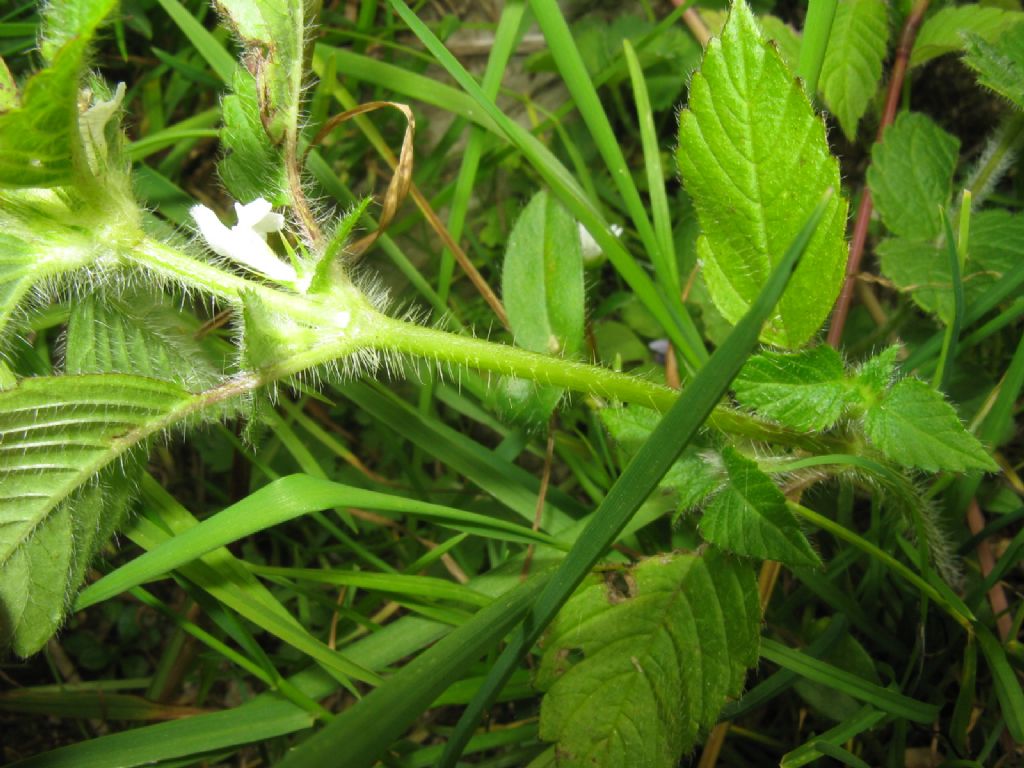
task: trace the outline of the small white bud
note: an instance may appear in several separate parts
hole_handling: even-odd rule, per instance
[[[591,263],[595,261],[603,255],[603,251],[586,227],[581,222],[578,225],[583,259],[585,263]],[[621,236],[623,229],[620,225],[612,224],[609,228],[610,233],[617,237]]]

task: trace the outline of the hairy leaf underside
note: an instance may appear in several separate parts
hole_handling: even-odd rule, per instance
[[[132,461],[131,451],[176,413],[186,410],[194,396],[174,384],[132,375],[103,375],[24,378],[16,388],[0,392],[0,647],[10,646],[21,656],[38,651],[58,627],[70,597],[78,587],[89,560],[114,530],[129,496]]]

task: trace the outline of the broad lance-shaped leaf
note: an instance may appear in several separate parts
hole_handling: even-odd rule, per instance
[[[785,347],[800,347],[820,328],[838,294],[846,263],[845,231],[847,204],[841,196],[838,164],[829,152],[823,122],[814,112],[801,85],[793,77],[774,48],[765,43],[753,15],[743,0],[736,0],[720,39],[710,41],[700,70],[691,80],[688,108],[681,114],[678,160],[686,188],[693,200],[703,232],[697,244],[709,292],[724,316],[735,324],[758,294],[768,275],[828,188],[836,190],[825,215],[772,318],[766,325],[761,339]]]
[[[1024,22],[1015,25],[1006,31],[993,43],[988,42],[980,36],[968,34],[964,60],[977,74],[979,83],[1008,99],[1019,109],[1024,109]]]
[[[23,656],[37,651],[58,627],[70,597],[77,588],[89,559],[115,524],[126,500],[124,487],[107,484],[131,459],[131,450],[151,435],[202,407],[202,399],[173,384],[136,376],[110,374],[102,375],[26,378],[15,388],[0,392],[0,648],[9,647]],[[109,466],[113,475],[101,474]]]
[[[760,610],[752,567],[709,547],[701,554],[660,555],[643,561],[628,570],[589,577],[562,609],[543,642],[544,651],[537,677],[537,686],[547,690],[541,709],[541,738],[556,742],[557,766],[621,767],[670,768],[693,746],[699,734],[713,724],[727,699],[741,693],[747,669],[757,661]]]
[[[531,351],[549,355],[574,357],[582,346],[585,314],[584,305],[583,261],[579,229],[575,220],[557,200],[543,190],[536,194],[519,216],[510,233],[502,273],[502,294],[515,344]],[[561,388],[541,387],[522,380],[503,378],[494,396],[496,405],[510,415],[534,422],[545,422],[560,398]]]
[[[872,443],[889,458],[905,466],[931,472],[979,470],[995,471],[999,468],[979,441],[965,429],[954,410],[943,398],[941,394],[922,381],[912,378],[906,378],[896,383],[892,389],[867,409],[864,419],[865,432]]]
[[[942,228],[940,208],[946,208],[950,202],[952,180],[959,151],[959,141],[921,113],[905,112],[899,115],[894,124],[886,129],[882,141],[873,147],[871,164],[867,172],[867,179],[875,205],[888,229],[896,235],[924,240],[938,236]]]
[[[939,56],[966,48],[969,35],[975,35],[987,44],[995,43],[1010,26],[1024,19],[1024,13],[993,6],[973,3],[943,8],[925,20],[916,37],[910,60],[910,67],[919,66]]]
[[[87,64],[90,42],[104,20],[116,5],[116,0],[68,0],[47,4],[40,48],[47,66],[29,78],[23,89],[19,106],[0,109],[0,187],[48,187],[71,182],[76,170],[83,167],[84,159],[81,139],[78,134],[79,107],[78,100],[80,79]]]
[[[237,68],[232,84],[233,93],[223,101],[224,128],[221,138],[228,153],[219,166],[220,174],[233,195],[246,202],[261,196],[279,203],[287,202],[288,177],[287,164],[296,165],[298,128],[303,80],[304,33],[306,21],[304,0],[219,0],[218,6],[246,49],[243,59],[247,66]]]
[[[837,351],[825,344],[812,349],[791,354],[766,352],[750,358],[733,383],[737,400],[743,405],[754,409],[761,415],[795,429],[804,430],[824,430],[834,425],[841,417],[848,406],[858,401],[858,396],[846,380],[842,359]]]
[[[882,65],[886,55],[889,32],[887,4],[884,0],[841,0],[837,6],[830,37],[820,75],[819,88],[829,108],[838,119],[844,133],[852,141],[856,135],[858,122],[876,93],[882,74]]]
[[[820,565],[820,560],[810,545],[787,506],[785,497],[766,474],[759,469],[756,463],[728,446],[723,452],[722,457],[728,476],[728,483],[714,498],[704,512],[699,525],[700,531],[706,540],[725,550],[760,559],[776,560],[793,567]]]

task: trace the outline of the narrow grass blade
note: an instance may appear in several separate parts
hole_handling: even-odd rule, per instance
[[[879,686],[851,673],[765,638],[762,642],[761,654],[763,658],[815,682],[851,696],[889,714],[916,722],[930,724],[938,717],[939,706],[919,701]]]
[[[955,359],[964,311],[964,295],[961,264],[961,255],[962,247],[958,248],[950,222],[944,208],[940,208],[946,243],[947,254],[950,268],[953,294],[953,315],[945,331],[940,356],[933,383],[936,388],[945,391],[949,381]]]
[[[464,713],[446,749],[440,765],[449,768],[455,764],[484,710],[490,706],[520,659],[533,645],[550,622],[618,535],[708,417],[755,346],[763,325],[782,295],[789,277],[826,211],[832,195],[828,192],[770,276],[763,290],[726,340],[696,376],[664,417],[612,487],[554,576],[531,610],[523,626],[515,633],[478,693]]]
[[[818,81],[829,40],[838,0],[810,0],[804,29],[796,75],[803,80],[808,94],[813,99],[818,89]]]
[[[978,625],[975,629],[979,647],[990,669],[995,687],[996,694],[1008,731],[1016,743],[1024,743],[1024,696],[1019,679],[1009,662],[1004,648],[986,627]]]
[[[444,525],[485,535],[495,535],[505,540],[530,541],[559,546],[551,537],[504,521],[451,508],[352,487],[304,475],[292,475],[269,484],[190,530],[176,536],[164,545],[144,554],[83,590],[76,603],[77,611],[110,598],[129,588],[163,575],[215,549],[272,526],[312,512],[335,506],[352,506],[414,515]]]
[[[782,768],[799,768],[828,754],[826,745],[838,746],[882,722],[887,717],[886,713],[866,705],[848,720],[822,733],[806,743],[784,755],[780,764]]]
[[[610,231],[607,222],[573,177],[549,150],[524,128],[504,114],[482,90],[476,81],[428,28],[402,0],[388,0],[391,6],[445,69],[498,126],[502,132],[533,166],[560,200],[587,229],[623,278],[660,323],[671,340],[683,352],[685,362],[694,369],[703,364],[707,354],[689,315],[684,317],[665,301],[643,269]]]
[[[365,571],[345,571],[330,569],[298,568],[250,565],[250,570],[258,575],[271,576],[280,576],[290,579],[302,580],[339,586],[346,586],[406,596],[455,601],[481,607],[488,605],[493,601],[490,597],[461,584],[438,578],[424,576],[376,573]]]
[[[521,33],[522,24],[525,14],[525,0],[516,0],[505,3],[495,32],[494,42],[482,80],[482,91],[492,99],[497,96],[502,79]],[[466,216],[475,193],[477,175],[485,143],[486,135],[481,127],[475,126],[471,128],[455,185],[447,223],[449,232],[456,243],[462,238]],[[438,293],[446,302],[454,269],[454,254],[447,248],[443,251],[438,280]]]
[[[357,406],[394,430],[405,439],[415,444],[492,495],[496,500],[529,521],[534,519],[539,482],[535,476],[481,446],[473,440],[439,421],[424,415],[390,394],[375,390],[369,384],[351,383],[337,387],[338,391],[353,401]],[[573,523],[569,513],[582,514],[583,510],[555,488],[549,490],[541,527],[558,534]]]
[[[664,267],[667,256],[662,251],[660,239],[656,236],[620,146],[589,75],[572,33],[558,4],[552,0],[531,0],[530,4],[556,66],[578,109],[618,191],[621,195],[639,236],[656,267]],[[665,288],[678,295],[679,284]],[[643,108],[638,97],[638,111]],[[650,120],[649,103],[647,116]]]
[[[14,764],[12,768],[122,768],[152,764],[156,755],[160,760],[192,755],[252,742],[262,741],[311,727],[316,719],[285,699],[267,697],[244,707],[192,718],[164,723],[144,729],[135,729],[40,754]]]
[[[498,643],[528,609],[548,580],[548,573],[538,575],[482,609],[471,619],[400,670],[386,682],[330,723],[319,733],[289,753],[277,768],[318,768],[336,763],[338,754],[345,754],[345,765],[349,768],[370,767],[396,738],[486,651]]]
[[[635,50],[628,40],[623,40],[623,50],[632,83],[643,150],[654,231],[659,248],[650,254],[659,280],[666,291],[678,294],[681,287],[672,228],[672,221],[666,192],[664,170],[645,77]]]
[[[219,78],[226,83],[231,82],[236,66],[234,59],[221,43],[177,0],[156,0],[159,4],[181,30]]]
[[[67,718],[113,720],[170,720],[202,714],[201,708],[157,703],[137,695],[111,692],[102,690],[37,689],[29,687],[14,689],[0,693],[0,711],[31,715],[38,715]]]

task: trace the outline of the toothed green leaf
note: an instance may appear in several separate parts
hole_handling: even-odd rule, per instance
[[[737,398],[742,405],[755,409],[759,414],[786,426],[801,430],[824,430],[834,425],[842,416],[846,408],[857,401],[858,396],[847,384],[841,357],[833,348],[824,345],[793,354],[767,352],[751,357],[732,384]]]
[[[978,82],[1008,99],[1019,109],[1024,109],[1024,23],[1018,23],[1006,31],[994,42],[990,43],[976,35],[968,35],[964,60],[977,74]]]
[[[830,110],[837,118],[844,133],[852,141],[856,136],[858,122],[877,91],[882,73],[882,65],[886,56],[889,33],[887,3],[883,0],[842,0],[837,6],[830,37],[819,80],[819,88]]]
[[[893,382],[896,372],[896,365],[900,350],[899,345],[892,345],[866,361],[858,368],[856,376],[857,383],[868,388],[869,393],[880,396],[886,392]]]
[[[136,376],[109,374],[104,375],[25,378],[17,387],[0,392],[0,645],[24,656],[37,651],[60,625],[68,601],[78,587],[89,560],[116,525],[126,503],[127,491],[116,478],[126,478],[132,450],[169,422],[184,417],[195,397],[174,384]]]
[[[922,113],[904,112],[899,115],[894,124],[886,129],[882,141],[873,147],[871,164],[866,175],[875,205],[888,229],[895,234],[909,238],[928,239],[938,236],[942,228],[940,208],[946,208],[950,202],[952,180],[960,145],[958,139],[943,130]]]
[[[1024,13],[993,6],[974,4],[945,7],[925,20],[916,37],[909,64],[913,68],[940,56],[966,48],[968,34],[976,35],[986,43],[995,43],[1007,28],[1024,19]]]
[[[877,247],[883,274],[901,290],[909,293],[916,304],[926,311],[934,313],[947,324],[951,321],[954,307],[952,280],[949,261],[944,247],[932,242],[892,238],[882,241]],[[979,298],[1008,271],[1024,259],[1024,216],[1001,210],[986,210],[974,214],[971,219],[969,247],[961,274],[965,300],[968,306]]]
[[[999,468],[978,440],[966,430],[954,410],[941,394],[922,381],[908,377],[896,383],[889,392],[868,408],[864,418],[865,431],[871,442],[886,456],[904,466],[934,472],[945,470],[959,472],[975,469],[993,471]]]
[[[820,560],[810,545],[793,515],[786,506],[785,496],[755,463],[728,446],[723,452],[722,457],[729,481],[705,509],[698,528],[704,538],[722,549],[758,559],[775,560],[793,567],[820,565]]]
[[[644,561],[625,571],[590,577],[561,610],[543,642],[544,651],[537,677],[537,686],[547,690],[541,709],[541,738],[555,742],[558,766],[612,767],[633,765],[655,768],[676,766],[681,756],[693,747],[699,733],[712,726],[726,700],[741,692],[747,668],[757,661],[760,613],[754,576],[751,567],[709,548],[702,554],[661,555]]]
[[[687,191],[692,197],[702,229],[698,250],[709,292],[717,307],[730,322],[737,322],[758,294],[767,276],[828,188],[836,190],[823,219],[761,339],[784,347],[799,347],[818,331],[831,309],[844,275],[847,251],[845,233],[847,203],[840,194],[838,164],[829,152],[823,124],[775,49],[766,43],[748,6],[740,0],[734,4],[721,38],[710,41],[700,70],[691,80],[689,105],[681,114],[678,160]]]

